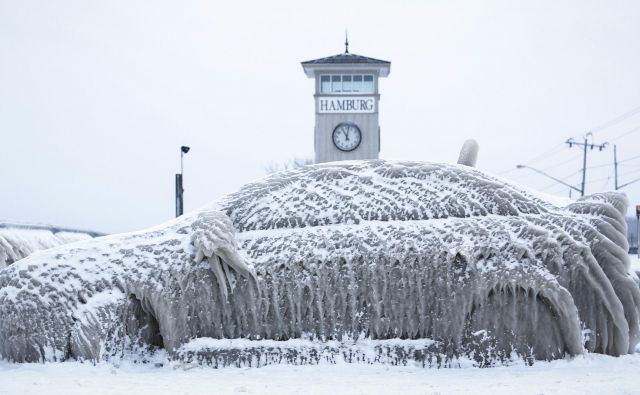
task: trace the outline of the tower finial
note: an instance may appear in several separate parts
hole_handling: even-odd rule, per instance
[[[349,30],[345,29],[345,54],[348,54],[349,52],[349,48],[348,50],[349,45],[348,38],[348,31]]]

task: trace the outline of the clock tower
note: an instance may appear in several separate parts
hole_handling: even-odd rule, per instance
[[[315,163],[345,160],[368,159],[378,159],[380,149],[379,100],[378,80],[382,77],[387,77],[390,71],[390,62],[349,53],[348,39],[345,43],[345,52],[338,55],[302,62],[303,69],[307,77],[315,79],[315,128],[314,135]]]

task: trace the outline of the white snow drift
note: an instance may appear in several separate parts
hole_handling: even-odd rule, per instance
[[[593,194],[561,208],[476,169],[458,165],[377,160],[314,165],[275,174],[248,185],[201,210],[147,231],[105,237],[34,254],[0,271],[0,354],[12,361],[52,361],[73,358],[97,360],[162,347],[174,358],[218,365],[260,365],[279,362],[308,363],[336,359],[402,363],[412,359],[427,365],[441,365],[464,353],[483,364],[517,355],[539,359],[552,359],[588,351],[616,355],[632,352],[639,340],[638,314],[640,290],[629,273],[625,220],[626,198],[620,193]],[[358,355],[364,340],[373,346]]]
[[[27,256],[36,251],[46,249],[81,240],[87,240],[92,238],[91,234],[78,231],[61,230],[51,227],[32,227],[21,225],[6,224],[0,223],[0,269],[13,263]]]

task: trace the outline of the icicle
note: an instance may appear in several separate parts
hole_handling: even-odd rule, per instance
[[[222,298],[223,301],[228,302],[228,295],[226,277],[221,266],[223,265],[220,260],[216,255],[211,257],[207,258],[211,269],[214,274],[215,275]]]

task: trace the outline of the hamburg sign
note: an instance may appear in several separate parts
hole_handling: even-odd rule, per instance
[[[374,97],[327,97],[318,99],[318,113],[375,113],[375,101]]]

